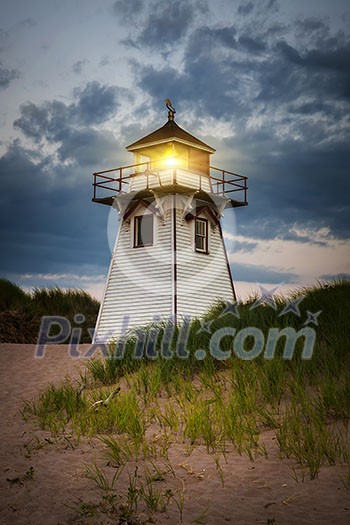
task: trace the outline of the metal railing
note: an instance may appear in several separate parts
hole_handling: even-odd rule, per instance
[[[235,200],[243,205],[247,203],[247,177],[239,174],[218,168],[193,162],[189,163],[190,169],[179,166],[164,166],[164,160],[159,160],[155,161],[149,161],[131,165],[101,171],[93,173],[93,201],[98,202],[103,199],[99,196],[99,190],[107,190],[109,196],[119,194],[128,193],[131,184],[134,178],[141,175],[146,177],[144,190],[154,189],[158,185],[159,188],[165,188],[180,185],[178,178],[178,173],[182,173],[195,174],[198,178],[199,183],[197,189],[207,191],[209,182],[211,192],[219,196],[225,196]],[[171,179],[165,185],[161,174],[166,172],[171,173]],[[174,162],[187,163],[185,159],[173,158]],[[116,174],[114,177],[106,174]],[[153,182],[155,177],[157,182]]]

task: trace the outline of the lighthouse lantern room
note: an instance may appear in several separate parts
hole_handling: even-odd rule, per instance
[[[124,334],[127,330],[169,318],[175,323],[184,318],[201,316],[218,299],[232,301],[236,299],[229,263],[224,243],[220,221],[225,208],[247,206],[247,177],[211,166],[210,157],[216,150],[180,127],[175,121],[175,110],[167,98],[168,119],[165,125],[125,148],[134,155],[134,163],[130,165],[94,173],[94,190],[93,201],[114,207],[119,215],[119,227],[94,336],[94,342],[105,342]]]

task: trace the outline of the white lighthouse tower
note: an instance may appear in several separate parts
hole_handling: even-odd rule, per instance
[[[220,219],[225,208],[247,205],[247,194],[246,177],[210,166],[210,156],[215,150],[177,125],[174,119],[176,112],[167,98],[168,121],[160,128],[125,148],[135,156],[132,165],[94,173],[94,194],[93,201],[111,206],[119,213],[119,227],[94,336],[95,342],[104,342],[121,335],[127,330],[152,322],[171,318],[175,323],[183,318],[200,316],[218,299],[235,301],[235,291],[221,229]]]

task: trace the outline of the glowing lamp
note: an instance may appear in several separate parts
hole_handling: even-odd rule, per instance
[[[170,156],[166,158],[165,162],[166,166],[171,167],[177,166],[178,164],[178,159],[176,157]]]

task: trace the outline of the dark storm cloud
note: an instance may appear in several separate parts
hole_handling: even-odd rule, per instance
[[[239,5],[238,9],[238,13],[241,15],[248,15],[254,9],[254,5],[252,2],[249,2]]]
[[[190,26],[196,17],[200,14],[207,11],[207,4],[202,0],[193,1],[185,0],[179,0],[175,2],[165,2],[162,0],[158,0],[149,4],[148,13],[139,32],[136,31],[136,37],[134,28],[129,38],[123,42],[137,47],[143,46],[164,51],[178,42],[186,35]]]
[[[230,168],[249,176],[249,207],[236,212],[240,218],[239,233],[253,237],[294,239],[300,242],[323,242],[313,239],[303,239],[292,233],[294,224],[307,224],[311,230],[329,226],[332,235],[343,239],[350,234],[350,208],[348,204],[350,163],[348,151],[349,136],[350,56],[350,37],[342,33],[331,34],[330,28],[323,22],[305,18],[287,31],[284,25],[284,39],[281,39],[276,23],[253,12],[236,20],[235,25],[207,26],[197,27],[187,38],[181,71],[167,64],[157,68],[151,65],[139,65],[137,72],[139,86],[150,94],[156,107],[161,99],[174,93],[174,100],[180,125],[181,113],[188,111],[197,116],[203,126],[207,117],[231,123],[235,134],[220,142],[228,149],[239,152],[241,163]],[[291,37],[294,30],[303,35],[299,40]],[[271,2],[271,10],[278,6]]]
[[[350,233],[350,207],[347,199],[350,192],[349,125],[349,36],[341,32],[333,33],[325,20],[305,18],[293,23],[274,17],[279,5],[274,1],[242,3],[230,20],[211,17],[205,2],[184,0],[167,3],[163,1],[120,0],[113,3],[113,12],[123,24],[132,27],[127,43],[133,46],[132,57],[142,55],[134,63],[134,83],[146,96],[145,104],[134,109],[130,123],[121,127],[124,143],[132,142],[143,134],[139,124],[143,117],[148,126],[161,101],[170,96],[177,110],[177,122],[182,125],[182,115],[186,115],[188,130],[206,141],[196,129],[206,129],[218,151],[213,164],[220,164],[220,149],[231,163],[222,166],[249,176],[248,207],[236,209],[238,234],[252,238],[252,242],[235,243],[235,251],[254,251],[255,239],[277,239],[324,245],[323,241],[311,233],[325,226],[335,238],[346,238]],[[0,175],[2,182],[0,216],[5,256],[0,261],[0,269],[19,272],[78,272],[83,264],[106,265],[110,257],[105,237],[106,207],[91,203],[91,172],[115,165],[119,147],[111,133],[100,128],[105,121],[114,116],[129,94],[117,87],[91,82],[75,90],[72,104],[54,100],[38,104],[28,102],[20,107],[20,114],[13,125],[35,144],[30,150],[15,140],[0,161]],[[257,265],[232,265],[234,279],[276,283],[295,281],[294,274],[271,267],[262,268]],[[208,124],[213,121],[232,128],[232,135],[222,139]],[[167,56],[174,43],[179,52],[173,62]],[[84,66],[82,59],[72,66],[77,74]],[[7,46],[7,34],[0,35],[0,46]],[[230,209],[223,219],[231,229]],[[50,143],[49,153],[45,153],[46,141]],[[112,59],[101,58],[101,66]]]
[[[251,84],[257,83],[256,92],[258,96],[260,87],[258,75],[263,76],[264,72],[264,65],[257,61],[257,55],[265,49],[266,45],[261,37],[253,37],[246,35],[237,35],[237,29],[233,26],[217,28],[210,28],[206,26],[196,29],[190,36],[185,50],[184,69],[180,72],[173,67],[167,65],[162,68],[150,66],[139,66],[137,70],[140,86],[148,91],[154,98],[174,92],[179,99],[183,99],[185,104],[196,110],[200,116],[204,111],[216,118],[224,118],[230,114],[236,114],[239,109],[247,115],[249,108],[246,104],[247,95],[246,84],[248,78]],[[228,50],[233,52],[227,55]]]
[[[64,103],[55,100],[51,102],[47,102],[38,107],[35,103],[28,102],[20,106],[20,110],[21,116],[13,122],[14,127],[19,129],[29,138],[36,142],[40,142],[44,138],[50,141],[56,141],[61,139],[62,130],[65,131],[69,122],[68,114],[69,112],[67,107]]]
[[[266,50],[266,43],[261,40],[262,39],[257,38],[253,38],[249,36],[245,35],[244,35],[240,37],[239,36],[238,42],[242,49],[247,51],[251,53],[258,53]]]
[[[108,262],[109,255],[104,236],[106,215],[98,206],[91,203],[92,188],[91,184],[92,180],[90,170],[65,166],[61,164],[56,165],[51,157],[24,148],[18,140],[10,144],[7,152],[0,159],[0,175],[2,183],[2,190],[0,198],[0,234],[2,241],[2,256],[0,260],[0,273],[47,272],[80,272],[82,265],[100,266],[104,267]]]
[[[317,229],[327,226],[336,238],[348,238],[350,234],[350,206],[348,202],[348,196],[350,192],[350,183],[348,175],[350,171],[350,162],[347,145],[334,148],[330,146],[323,151],[317,148],[310,149],[298,147],[293,148],[276,157],[269,156],[269,151],[255,155],[254,162],[244,172],[249,175],[249,206],[243,210],[239,210],[239,232],[243,235],[264,238],[273,238],[277,236],[282,239],[289,239],[293,238],[299,242],[304,241],[290,232],[295,224],[303,224],[311,229]],[[249,153],[249,144],[240,148],[248,157]],[[317,244],[317,240],[309,239],[311,243]]]
[[[22,188],[25,187],[25,195],[29,198],[34,195],[38,187],[44,192],[49,191],[49,178],[40,176],[46,166],[43,158],[39,152],[26,150],[20,145],[20,141],[17,139],[10,144],[7,150],[0,159],[0,168],[1,178],[5,191],[1,193],[1,204],[3,205],[6,201],[10,200],[12,205],[16,199],[16,187],[20,193]],[[18,185],[18,174],[24,174],[22,185]]]
[[[92,172],[113,165],[120,149],[111,131],[92,127],[109,119],[119,108],[119,97],[129,97],[127,92],[118,88],[92,82],[74,91],[75,101],[68,105],[56,100],[47,101],[40,105],[29,102],[20,107],[20,117],[13,123],[35,146],[25,148],[18,139],[10,143],[6,152],[0,159],[0,175],[2,183],[2,192],[0,198],[0,232],[3,243],[3,256],[0,261],[0,271],[8,273],[35,272],[81,273],[82,266],[97,267],[103,272],[110,256],[105,236],[106,210],[92,203]],[[43,138],[50,143],[50,153],[48,153]]]
[[[328,35],[329,29],[325,22],[321,19],[317,18],[306,18],[304,19],[296,21],[296,30],[298,36],[305,36],[310,37],[310,34],[315,33],[322,33],[322,35]]]
[[[235,26],[232,25],[218,28],[212,28],[207,26],[203,26],[198,28],[192,32],[185,49],[185,60],[187,65],[201,57],[210,56],[221,46],[233,49],[237,47],[238,44],[236,38],[237,30]]]
[[[68,105],[56,100],[46,102],[39,106],[30,102],[23,104],[20,108],[20,117],[14,121],[14,127],[21,130],[25,136],[38,143],[45,139],[50,142],[59,144],[57,150],[60,160],[75,159],[77,163],[82,165],[95,164],[99,158],[101,162],[110,158],[111,151],[115,148],[115,140],[110,132],[94,130],[91,126],[101,124],[115,114],[120,104],[119,96],[129,96],[126,91],[116,87],[102,85],[97,82],[90,82],[83,88],[79,88],[74,91],[76,101],[72,104]]]
[[[261,36],[253,36],[247,33],[239,34],[237,28],[233,25],[223,27],[217,27],[213,28],[206,26],[200,27],[193,31],[189,39],[186,49],[185,55],[187,64],[193,61],[200,57],[212,56],[221,59],[217,52],[220,51],[220,47],[232,49],[243,52],[253,53],[255,54],[266,49],[266,43]]]
[[[147,65],[139,66],[139,85],[147,89],[152,96],[156,96],[161,85],[165,87],[161,90],[168,92],[174,81],[173,91],[179,94],[179,98],[184,98],[201,107],[206,106],[212,116],[218,118],[226,113],[228,100],[238,109],[241,102],[246,116],[258,107],[257,103],[268,103],[269,108],[280,108],[280,102],[294,102],[300,97],[309,97],[318,102],[340,98],[348,100],[350,95],[350,40],[341,33],[325,38],[316,48],[314,41],[304,42],[301,50],[270,32],[275,23],[258,25],[257,30],[253,33],[251,23],[241,26],[237,22],[236,26],[229,25],[220,27],[201,26],[192,32],[186,43],[183,67],[180,72],[168,65],[156,68]]]
[[[333,49],[310,49],[302,53],[285,41],[277,41],[268,59],[262,63],[255,64],[254,69],[258,92],[257,101],[273,103],[280,102],[294,101],[301,97],[312,97],[319,102],[326,100],[345,99],[349,100],[350,96],[350,41],[344,43],[336,42]]]
[[[8,69],[2,66],[2,64],[0,61],[0,89],[4,89],[8,88],[12,81],[20,77],[20,74],[18,70],[14,69]]]
[[[59,158],[63,161],[67,159],[74,159],[81,167],[90,166],[97,166],[108,165],[108,163],[115,163],[115,158],[117,151],[117,146],[115,138],[111,132],[102,130],[86,129],[72,129],[57,151]]]
[[[19,129],[29,138],[40,144],[44,138],[50,142],[58,144],[57,153],[61,161],[69,159],[73,159],[79,164],[83,166],[89,165],[95,165],[99,162],[106,162],[111,159],[111,155],[115,150],[116,146],[116,142],[113,136],[110,132],[102,130],[95,130],[91,128],[85,128],[73,127],[74,118],[70,119],[71,111],[62,103],[57,101],[53,101],[40,108],[31,103],[26,103],[21,109],[21,117],[15,121],[14,125]],[[72,115],[76,115],[75,108]]]
[[[297,49],[288,44],[284,41],[279,42],[277,46],[286,60],[303,67],[321,69],[341,71],[349,73],[350,63],[350,42],[342,43],[336,39],[332,39],[333,48],[325,49],[311,49],[304,53],[300,53]]]
[[[240,4],[237,10],[237,13],[242,16],[246,16],[250,14],[251,14],[255,7],[256,7],[260,10],[271,11],[269,10],[278,11],[278,8],[279,9],[277,0],[260,0],[260,2],[255,4],[255,6],[253,2],[247,2]]]
[[[44,137],[50,141],[62,140],[62,133],[66,133],[74,125],[93,125],[100,124],[115,114],[120,104],[118,97],[125,91],[113,86],[102,85],[95,81],[89,83],[83,88],[76,88],[74,91],[76,102],[70,105],[68,105],[56,100],[46,102],[39,106],[29,102],[23,104],[20,108],[21,116],[14,121],[14,126],[22,131],[26,136],[39,142]]]
[[[239,104],[239,96],[242,86],[238,83],[233,83],[231,78],[227,76],[216,60],[208,57],[199,57],[196,61],[191,64],[191,68],[187,71],[183,73],[179,73],[175,68],[169,67],[165,67],[161,70],[157,69],[152,66],[145,66],[140,71],[139,84],[151,94],[158,103],[159,98],[165,98],[174,93],[178,101],[181,100],[183,111],[190,109],[195,110],[200,117],[207,113],[216,118],[224,118],[228,115],[231,115],[233,107]],[[176,107],[175,97],[173,103]],[[219,88],[220,93],[217,92]]]
[[[123,91],[114,86],[101,85],[99,82],[94,81],[88,83],[84,89],[77,88],[73,91],[78,100],[76,104],[70,107],[71,112],[77,119],[79,124],[87,125],[100,124],[112,116],[116,111],[120,104],[117,96]]]

